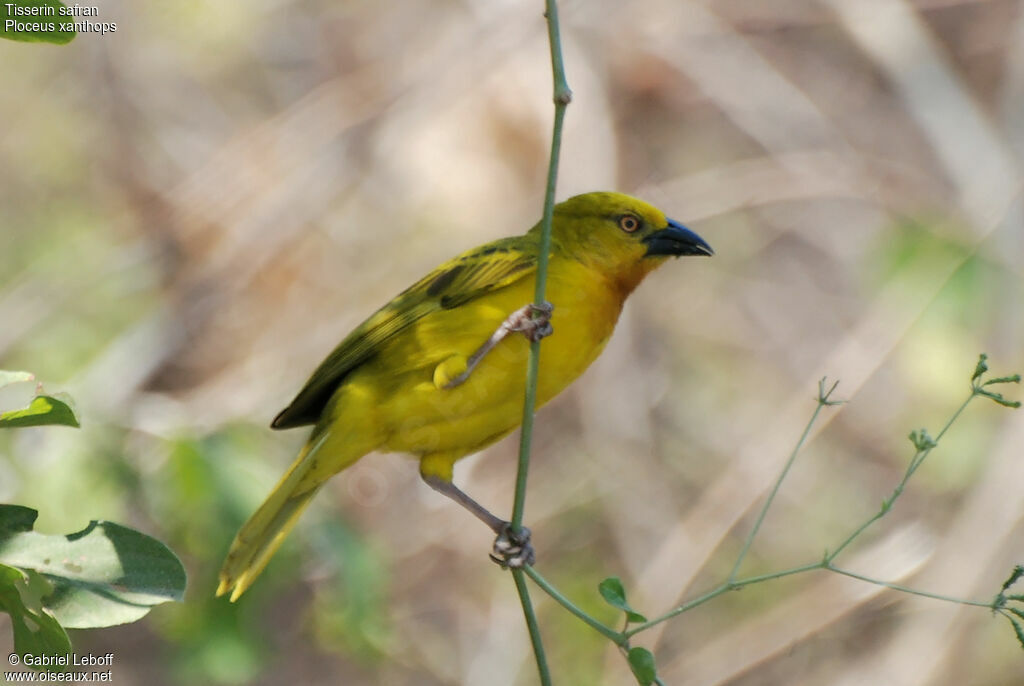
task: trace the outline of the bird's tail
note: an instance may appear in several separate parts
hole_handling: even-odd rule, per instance
[[[318,440],[311,439],[303,448],[289,469],[265,501],[240,529],[233,542],[220,572],[217,596],[231,592],[230,599],[233,603],[252,585],[286,537],[324,481],[310,473],[317,462],[314,458],[324,443],[325,434]]]

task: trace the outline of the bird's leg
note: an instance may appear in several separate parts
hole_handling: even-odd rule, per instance
[[[530,542],[531,533],[528,528],[522,527],[517,531],[512,530],[511,523],[497,517],[456,486],[452,482],[434,475],[423,475],[423,480],[434,489],[462,506],[487,525],[497,536],[493,545],[492,560],[504,568],[520,568],[526,565],[532,565],[535,560],[534,550]]]
[[[466,368],[462,373],[448,381],[442,388],[451,389],[465,382],[469,377],[477,364],[500,342],[512,332],[521,332],[529,341],[534,342],[552,334],[553,330],[550,320],[553,309],[553,304],[546,302],[539,306],[532,302],[515,311],[505,320],[485,343],[467,359]]]
[[[509,523],[494,515],[451,482],[438,476],[430,475],[423,475],[423,480],[435,490],[456,502],[466,509],[483,522],[498,535],[503,532]]]

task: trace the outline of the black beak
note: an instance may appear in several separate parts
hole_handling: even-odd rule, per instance
[[[697,234],[681,224],[670,219],[666,228],[654,232],[643,239],[648,248],[644,256],[678,256],[699,255],[710,256],[714,254],[712,248]]]

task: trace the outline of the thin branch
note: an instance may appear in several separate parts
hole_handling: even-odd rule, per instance
[[[553,74],[555,111],[540,240],[534,301],[536,306],[543,306],[545,302],[547,270],[551,241],[551,229],[564,117],[567,106],[572,98],[566,80],[561,50],[556,0],[546,0],[546,12]],[[536,390],[539,368],[540,340],[531,343],[529,354],[514,504],[511,522],[513,531],[518,531],[522,527],[536,397]]]
[[[1016,407],[1016,401],[1008,401],[999,394],[987,391],[986,386],[1003,383],[1019,383],[1020,377],[1015,375],[982,381],[982,375],[987,369],[983,354],[971,383],[971,393],[954,412],[933,439],[924,429],[909,436],[917,449],[913,456],[903,477],[890,497],[883,504],[880,510],[860,525],[833,550],[818,561],[775,572],[740,579],[736,579],[739,568],[780,486],[822,408],[839,402],[830,400],[835,384],[826,391],[824,378],[819,384],[818,405],[778,478],[755,523],[727,580],[721,585],[655,618],[622,633],[628,639],[634,635],[701,605],[726,592],[753,584],[816,570],[825,570],[904,593],[966,605],[999,610],[995,601],[987,603],[932,593],[858,574],[834,565],[833,560],[871,525],[888,513],[896,500],[901,496],[908,481],[974,398],[981,396],[988,397],[1005,406]]]
[[[822,568],[836,573],[868,583],[904,593],[963,605],[987,608],[996,611],[994,601],[986,602],[976,601],[949,596],[941,594],[928,592],[870,577],[837,567],[823,561]]]
[[[552,683],[538,624],[522,569],[513,569],[512,574],[522,605],[527,626],[538,669],[541,686],[552,686]]]
[[[796,458],[806,441],[823,407],[839,404],[840,403],[829,399],[839,383],[835,382],[826,392],[825,387],[826,379],[822,378],[819,382],[819,393],[816,407],[803,432],[780,473],[776,479],[769,495],[765,501],[751,530],[747,537],[728,577],[727,584],[732,584],[735,580],[739,570],[781,486]]]
[[[551,584],[538,572],[532,567],[524,567],[524,572],[544,591],[553,599],[571,613],[613,642],[619,645],[625,645],[625,633],[616,631],[597,620],[580,608],[567,598]]]
[[[556,0],[545,0],[554,87],[554,120],[538,258],[534,303],[539,307],[544,307],[555,193],[565,110],[572,97],[566,81],[561,50]],[[540,340],[530,342],[517,473],[511,527],[514,533],[522,529],[538,378],[540,353]],[[522,569],[513,569],[512,573],[521,602],[530,636],[542,686],[551,686],[551,679],[535,615]]]
[[[888,499],[884,501],[880,510],[867,519],[850,534],[831,552],[827,554],[825,561],[829,564],[858,537],[869,527],[888,513],[894,503],[900,496],[910,478],[919,467],[957,419],[970,403],[978,394],[979,387],[972,383],[972,392],[947,421],[936,437],[920,445],[911,460],[903,477]]]

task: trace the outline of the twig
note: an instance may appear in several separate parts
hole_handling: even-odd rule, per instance
[[[910,438],[916,449],[904,476],[888,500],[883,502],[881,510],[861,524],[832,551],[817,561],[773,572],[737,579],[738,572],[782,483],[807,439],[811,428],[824,407],[840,403],[830,399],[836,384],[826,389],[825,378],[819,382],[818,404],[805,429],[786,462],[743,545],[740,553],[727,579],[711,589],[654,619],[637,624],[630,629],[628,625],[621,631],[616,631],[597,620],[568,599],[533,568],[523,570],[534,582],[560,605],[621,648],[628,649],[630,640],[633,636],[706,603],[722,594],[759,583],[819,570],[824,570],[903,593],[969,606],[987,608],[1004,616],[1012,622],[1024,646],[1024,630],[1014,617],[1024,618],[1024,610],[1004,608],[1008,599],[1023,600],[1024,596],[1005,596],[1006,588],[1024,574],[1024,567],[1008,580],[1001,593],[989,602],[960,598],[921,590],[864,575],[835,565],[834,559],[872,524],[889,512],[894,502],[901,496],[908,481],[974,398],[985,397],[1007,407],[1019,407],[1020,403],[1005,398],[989,388],[995,384],[1020,383],[1020,375],[983,380],[984,373],[988,371],[986,356],[982,355],[971,380],[971,394],[954,412],[934,438],[923,429],[911,433]]]
[[[546,0],[546,10],[554,85],[554,98],[555,111],[538,258],[534,303],[540,309],[545,303],[547,268],[551,242],[551,229],[564,115],[571,98],[571,92],[567,85],[561,52],[556,0]],[[515,496],[511,523],[514,531],[518,531],[522,525],[532,434],[539,366],[540,340],[531,342],[529,353]]]
[[[547,665],[544,647],[541,637],[539,627],[529,594],[522,567],[518,569],[512,569],[512,574],[523,609],[532,646],[536,660],[539,674],[541,686],[551,686],[552,682],[549,669]]]
[[[546,12],[552,67],[555,111],[539,248],[534,303],[539,309],[545,305],[547,270],[551,241],[551,230],[564,115],[571,98],[565,75],[561,49],[556,0],[546,0]],[[522,529],[535,406],[540,354],[540,340],[531,341],[529,353],[517,474],[511,526],[514,533]],[[512,573],[522,605],[536,660],[542,686],[550,686],[551,679],[535,614],[529,597],[523,569],[513,569]]]
[[[767,513],[775,498],[797,455],[806,441],[823,407],[839,404],[843,401],[834,401],[829,398],[839,384],[835,382],[826,392],[825,387],[826,379],[822,378],[819,382],[819,393],[816,407],[801,436],[776,480],[768,497],[764,503],[752,528],[747,537],[728,577],[727,584],[732,584],[735,580],[739,570],[764,520]]]
[[[594,618],[567,598],[551,584],[538,572],[532,566],[524,567],[524,572],[543,590],[552,598],[567,610],[607,638],[619,645],[625,645],[625,632],[617,632]]]

